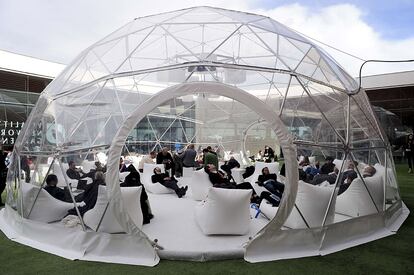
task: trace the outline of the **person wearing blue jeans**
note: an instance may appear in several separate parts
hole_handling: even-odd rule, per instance
[[[268,167],[264,167],[262,170],[262,175],[259,175],[258,179],[257,184],[266,188],[269,192],[264,191],[260,196],[263,200],[263,198],[269,201],[274,206],[278,206],[282,197],[284,189],[284,184],[277,181],[277,177],[275,173],[270,174]]]

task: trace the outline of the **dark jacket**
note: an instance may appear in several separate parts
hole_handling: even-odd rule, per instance
[[[320,170],[320,174],[328,174],[333,172],[335,167],[335,164],[333,163],[327,163],[329,162],[326,163],[322,166]]]
[[[260,175],[259,175],[258,179],[259,185],[264,183],[265,181],[270,180],[274,180],[275,182],[277,181],[277,177],[276,174],[272,173],[265,175],[264,174]]]
[[[236,187],[236,184],[231,182],[221,171],[217,171],[217,173],[215,173],[207,172],[205,169],[205,172],[209,175],[209,179],[210,181],[213,185],[213,187],[222,188],[232,189]]]
[[[66,172],[67,176],[71,179],[73,179],[80,180],[78,179],[84,178],[84,176],[80,174],[81,173],[75,170],[69,169]]]
[[[196,165],[195,159],[197,154],[197,152],[193,149],[186,149],[183,153],[179,155],[180,159],[182,159],[183,166],[186,167],[195,167]]]
[[[124,182],[119,185],[122,187],[127,187],[140,186],[142,185],[140,179],[140,174],[136,171],[132,171],[131,173],[126,176]]]
[[[312,185],[318,185],[325,181],[328,181],[330,185],[331,184],[335,184],[335,183],[337,176],[336,174],[329,174],[331,175],[325,174],[318,174],[317,176],[316,174],[311,182]]]
[[[163,184],[165,182],[164,178],[169,177],[171,177],[167,174],[169,173],[159,173],[161,174],[156,174],[152,175],[151,179],[153,183],[158,183],[156,182]],[[176,180],[172,177],[171,178],[172,180]]]
[[[173,159],[170,153],[169,152],[165,155],[162,154],[162,152],[159,152],[156,157],[156,163],[159,164],[163,164],[165,160],[166,161],[168,160],[172,162],[170,163],[174,163]]]
[[[48,186],[44,187],[45,192],[46,191],[52,196],[56,199],[66,202],[72,202],[69,192],[56,186]]]

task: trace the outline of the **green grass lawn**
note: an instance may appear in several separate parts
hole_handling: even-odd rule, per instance
[[[363,245],[322,257],[313,257],[254,264],[247,263],[243,260],[230,260],[201,263],[197,262],[172,261],[162,260],[158,266],[151,268],[145,267],[69,260],[33,249],[9,240],[0,232],[0,274],[60,274],[180,274],[290,274],[294,273],[319,274],[414,274],[414,218],[411,214],[403,225],[398,234]],[[397,170],[402,198],[409,209],[414,209],[414,176],[407,174],[406,165],[398,165]]]

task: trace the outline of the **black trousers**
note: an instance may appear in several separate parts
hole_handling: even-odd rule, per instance
[[[4,172],[0,172],[0,203],[2,203],[1,196],[1,195],[5,189],[6,186],[7,172],[3,173]]]
[[[407,162],[408,160],[408,165],[410,169],[413,169],[414,159],[414,153],[411,151],[406,151],[405,154],[406,152]]]
[[[171,179],[172,180],[168,180],[161,182],[160,183],[160,184],[170,189],[174,190],[176,194],[179,194],[180,190],[179,186],[177,184],[177,180]]]

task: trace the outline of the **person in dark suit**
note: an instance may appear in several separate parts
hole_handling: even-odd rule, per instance
[[[407,159],[409,168],[408,173],[413,173],[414,154],[414,136],[411,132],[407,137],[404,146],[404,152]]]
[[[95,205],[97,200],[98,195],[99,185],[106,185],[105,180],[105,176],[103,172],[102,171],[98,171],[95,173],[95,177],[92,183],[87,185],[84,192],[78,196],[82,195],[82,200],[85,204],[82,206],[78,207],[81,217],[89,210],[93,208],[94,208]],[[75,208],[68,210],[68,215],[77,215],[76,209]]]
[[[159,164],[164,164],[164,167],[166,171],[170,170],[171,168],[171,175],[174,176],[175,172],[175,164],[172,155],[168,152],[168,148],[166,147],[162,148],[162,151],[159,152],[156,157],[156,163]]]
[[[48,192],[50,195],[59,200],[66,202],[72,202],[72,200],[69,191],[66,189],[62,189],[58,187],[57,188],[58,180],[57,176],[53,174],[49,174],[46,179],[46,187],[44,187],[44,190]]]
[[[2,145],[0,145],[0,206],[4,206],[4,204],[1,199],[1,195],[4,190],[6,186],[7,173],[8,171],[5,161],[6,161],[6,155],[8,155],[4,152],[3,151]]]
[[[217,170],[217,168],[212,164],[207,164],[209,165],[205,166],[204,170],[209,176],[210,182],[214,185],[212,186],[216,188],[235,189],[242,189],[251,190],[253,191],[251,199],[252,204],[253,202],[258,204],[260,199],[257,195],[254,189],[250,183],[248,182],[244,182],[239,184],[235,184],[237,183],[231,181],[229,177],[222,172]]]
[[[178,181],[173,177],[175,176],[170,177],[167,173],[162,173],[160,168],[158,167],[157,167],[153,169],[154,175],[152,175],[151,179],[153,183],[157,183],[157,182],[166,187],[175,191],[175,192],[179,198],[185,196],[188,186],[183,187],[179,187],[177,184]]]
[[[320,170],[320,174],[324,174],[326,175],[330,173],[334,172],[335,164],[333,163],[334,159],[332,157],[328,156],[325,160],[326,161],[323,165]]]
[[[275,157],[275,153],[273,149],[267,145],[266,144],[265,149],[263,153],[263,158],[265,162],[269,162],[269,163],[273,161],[274,160],[276,161],[277,159]]]
[[[80,169],[76,168],[76,165],[74,161],[70,161],[69,164],[69,168],[66,172],[67,176],[71,179],[79,180],[78,181],[78,186],[84,186],[86,185],[86,181],[85,178],[89,177],[93,179],[95,178],[95,174],[96,170],[92,170],[87,173],[85,173]]]

